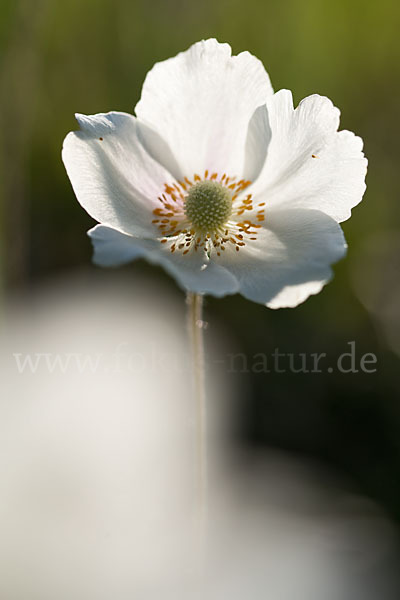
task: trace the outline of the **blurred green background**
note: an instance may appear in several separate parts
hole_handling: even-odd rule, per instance
[[[367,1],[281,0],[264,1],[102,0],[0,0],[0,109],[1,285],[5,297],[15,290],[28,296],[31,288],[50,278],[64,276],[76,268],[90,267],[91,249],[85,232],[94,223],[76,202],[60,158],[62,140],[68,131],[76,128],[74,112],[91,113],[119,110],[133,112],[145,75],[155,62],[172,56],[199,39],[213,37],[231,44],[235,53],[248,50],[264,61],[275,89],[290,88],[296,101],[314,92],[329,96],[342,112],[341,126],[362,135],[369,164],[368,189],[363,202],[343,226],[349,245],[349,256],[335,267],[335,280],[320,293],[295,310],[271,311],[237,297],[207,300],[207,318],[232,336],[234,346],[250,356],[278,348],[283,352],[303,353],[326,352],[334,361],[354,339],[358,355],[372,351],[379,359],[376,373],[248,374],[248,393],[236,402],[236,434],[254,445],[268,445],[318,460],[346,475],[350,485],[375,499],[400,521],[400,246],[399,242],[400,222],[398,176],[400,160],[399,128],[400,72],[400,5],[394,0]],[[140,262],[124,269],[129,278],[148,271],[172,289],[175,284],[160,270]],[[113,274],[105,270],[101,276],[112,281]]]

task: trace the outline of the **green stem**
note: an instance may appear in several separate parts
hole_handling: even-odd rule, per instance
[[[202,319],[203,307],[203,299],[202,295],[193,293],[187,293],[188,317],[188,321],[192,350],[194,388],[196,407],[197,452],[197,471],[200,513],[200,520],[201,536],[204,540],[206,526],[208,502],[207,493],[207,446],[206,439],[207,435],[206,418],[206,401],[204,367],[204,344],[203,335],[204,323]]]

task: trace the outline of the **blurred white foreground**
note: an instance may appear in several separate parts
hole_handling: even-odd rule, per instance
[[[192,408],[183,296],[166,297],[165,291],[143,281],[128,287],[107,276],[115,284],[104,286],[102,274],[95,274],[85,285],[77,280],[61,282],[35,293],[28,305],[14,307],[1,334],[0,433],[0,600],[138,600],[167,599],[368,600],[396,600],[399,596],[393,575],[397,553],[394,531],[369,502],[340,491],[329,479],[308,466],[294,463],[279,455],[233,458],[215,439],[223,439],[224,423],[229,421],[230,383],[222,379],[213,383],[209,401],[214,404],[210,455],[211,473],[209,527],[204,576],[197,550],[196,460],[194,412]],[[206,333],[212,338],[214,325]]]

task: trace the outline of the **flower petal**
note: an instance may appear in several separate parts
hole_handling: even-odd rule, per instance
[[[64,141],[62,157],[78,201],[95,220],[124,232],[140,236],[151,236],[158,235],[158,230],[152,223],[152,209],[158,206],[157,199],[163,188],[163,183],[170,183],[174,181],[168,171],[149,155],[139,138],[137,119],[125,113],[114,112],[90,116],[76,115],[81,130],[69,133]]]
[[[349,131],[337,131],[339,123],[339,111],[328,98],[314,95],[304,99],[294,111],[291,92],[282,90],[267,100],[268,116],[272,134],[265,163],[256,183],[249,189],[255,197],[262,195],[270,207],[283,206],[300,207],[320,210],[340,222],[350,217],[352,208],[361,201],[365,188],[365,180],[367,161],[362,152],[362,140]]]
[[[103,225],[98,225],[88,232],[94,247],[93,263],[103,266],[118,266],[139,258],[144,258],[150,262],[161,266],[171,275],[175,278],[179,285],[186,290],[198,293],[215,295],[219,297],[237,292],[239,288],[237,278],[222,266],[205,259],[203,254],[193,254],[184,256],[180,253],[172,254],[168,248],[157,240],[135,238]]]
[[[117,230],[103,225],[97,225],[89,230],[88,234],[91,239],[93,246],[93,261],[97,266],[114,267],[124,265],[136,259],[143,258],[148,254],[147,250],[138,244],[133,243],[135,239],[128,235],[124,234]]]
[[[179,54],[175,57],[156,64],[148,74],[144,83],[141,99],[135,109],[139,120],[156,129],[173,151],[185,175],[191,177],[194,173],[203,172],[207,169],[221,173],[225,172],[232,176],[243,176],[245,144],[249,122],[257,107],[265,103],[268,96],[273,93],[269,78],[261,62],[246,51],[232,57],[229,44],[219,44],[214,38],[196,43],[185,52]]]
[[[291,209],[280,210],[274,209],[268,213],[266,227],[258,230],[257,239],[253,244],[248,243],[237,252],[227,248],[217,261],[239,279],[240,293],[250,300],[265,304],[271,308],[293,307],[304,301],[309,295],[318,293],[332,275],[330,265],[343,257],[346,251],[346,244],[341,228],[333,219],[317,210]]]
[[[142,122],[137,121],[137,129],[139,138],[146,151],[160,164],[165,167],[166,170],[174,176],[176,180],[183,180],[186,174],[181,168],[167,143],[163,139],[156,130]]]
[[[247,136],[246,143],[245,162],[243,176],[246,180],[255,181],[259,175],[264,165],[268,149],[272,134],[268,116],[268,111],[265,104],[256,109],[250,121]]]

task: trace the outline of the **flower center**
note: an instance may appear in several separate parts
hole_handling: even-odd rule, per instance
[[[228,188],[215,181],[207,180],[197,183],[191,187],[187,196],[185,204],[185,214],[197,230],[208,232],[216,230],[227,222],[232,212],[232,196]]]
[[[186,177],[171,184],[165,183],[163,191],[158,198],[159,204],[153,210],[154,218],[151,222],[157,226],[162,236],[160,243],[168,246],[171,253],[180,252],[184,255],[194,252],[205,252],[209,258],[213,255],[221,256],[224,251],[229,248],[239,252],[241,248],[257,240],[258,231],[265,218],[265,202],[254,202],[251,194],[243,195],[244,190],[250,185],[251,181],[228,176],[224,173],[221,177],[217,172],[205,171],[203,177],[197,173],[190,179]]]

